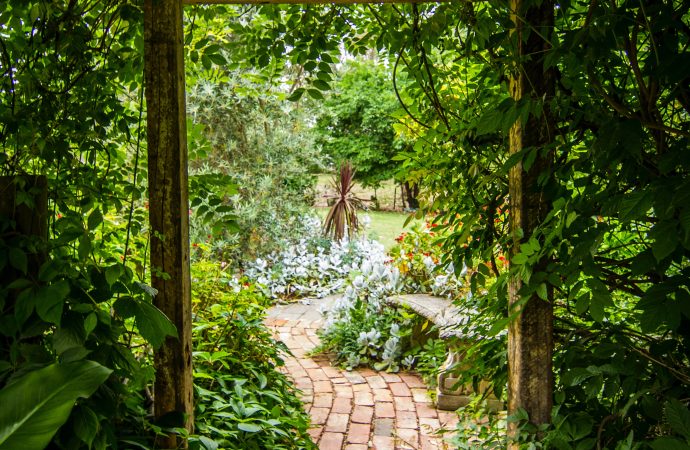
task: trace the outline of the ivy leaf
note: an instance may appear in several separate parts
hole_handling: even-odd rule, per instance
[[[73,426],[75,434],[78,437],[90,447],[99,430],[99,421],[97,416],[91,409],[84,405],[79,405],[72,415],[73,421]]]
[[[28,260],[26,254],[22,249],[15,247],[11,247],[9,250],[9,259],[11,266],[25,274],[27,273]]]
[[[87,220],[88,229],[93,230],[97,228],[102,222],[103,221],[103,217],[101,212],[99,208],[96,208],[89,216]]]
[[[322,91],[327,91],[331,89],[330,85],[326,82],[320,79],[318,79],[313,81],[312,85],[318,89]]]
[[[643,216],[648,212],[652,205],[653,201],[653,194],[649,191],[638,191],[627,194],[621,202],[619,212],[620,221],[629,221]]]
[[[302,97],[306,89],[302,88],[298,88],[289,96],[287,98],[288,101],[296,102],[297,101]]]
[[[512,264],[518,264],[518,265],[527,263],[528,259],[528,256],[523,253],[519,253],[517,254],[512,256],[511,261]]]
[[[653,450],[690,450],[690,446],[677,439],[669,437],[661,437],[652,442],[651,446]]]
[[[59,325],[62,314],[64,300],[71,289],[67,281],[62,280],[47,286],[43,286],[38,289],[35,296],[35,306],[39,317],[47,322],[53,323]]]
[[[122,266],[118,263],[107,268],[105,272],[105,277],[107,282],[109,286],[112,286],[119,278],[122,271]]]
[[[652,252],[657,261],[661,261],[672,253],[678,247],[678,242],[677,223],[673,221],[662,221],[654,226],[650,233],[650,237],[653,237],[655,241],[652,245]]]
[[[677,433],[683,436],[688,440],[690,440],[690,411],[680,401],[673,399],[666,403],[665,408],[665,413],[666,419],[670,427]]]
[[[322,93],[318,90],[316,89],[308,89],[307,91],[308,95],[314,99],[319,100],[325,99]]]

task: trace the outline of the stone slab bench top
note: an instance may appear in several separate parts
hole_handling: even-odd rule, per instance
[[[406,307],[435,324],[439,330],[439,335],[442,338],[457,337],[464,337],[462,330],[459,327],[468,323],[471,317],[461,312],[453,303],[451,299],[424,294],[406,294],[391,296],[385,299],[386,303],[393,306],[402,306]]]

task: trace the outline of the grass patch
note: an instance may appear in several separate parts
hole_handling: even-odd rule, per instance
[[[361,199],[370,207],[374,208],[374,203],[372,199],[374,195],[378,197],[379,205],[381,209],[389,211],[402,209],[401,193],[399,187],[397,187],[393,180],[387,180],[381,183],[381,187],[376,190],[372,188],[364,188],[359,181],[355,180],[355,185],[352,192]],[[316,190],[317,194],[316,207],[325,207],[327,202],[324,196],[334,192],[331,186],[331,181],[334,175],[326,174],[318,174],[317,179]],[[397,196],[396,200],[393,196]]]
[[[375,239],[382,243],[387,251],[391,249],[396,243],[395,238],[401,234],[404,229],[404,224],[409,214],[396,212],[382,211],[362,211],[359,216],[360,218],[367,213],[371,219],[371,223],[367,233],[368,237]],[[321,219],[325,218],[329,208],[313,208]],[[413,223],[418,221],[416,218],[408,225],[408,229]]]

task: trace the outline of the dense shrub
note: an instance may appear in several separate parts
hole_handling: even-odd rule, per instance
[[[205,438],[198,438],[200,446],[212,438],[221,448],[238,449],[291,449],[314,448],[307,433],[309,422],[292,384],[278,368],[284,364],[283,357],[289,350],[281,343],[276,341],[263,323],[264,312],[269,300],[249,282],[243,282],[236,288],[231,287],[225,272],[216,263],[204,262],[194,265],[194,327],[193,331],[196,399],[196,431]]]

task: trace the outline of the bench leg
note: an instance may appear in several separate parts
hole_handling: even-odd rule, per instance
[[[472,392],[467,392],[464,385],[457,385],[458,379],[453,374],[453,370],[457,370],[463,358],[461,353],[456,349],[451,348],[444,363],[440,368],[437,380],[437,408],[441,410],[453,411],[470,403],[471,399],[469,394]]]
[[[456,347],[450,347],[446,360],[439,370],[437,388],[437,397],[436,402],[438,410],[454,411],[460,408],[468,405],[476,394],[471,384],[459,384],[459,378],[453,374],[461,370],[464,357],[464,353]],[[487,405],[489,410],[494,412],[499,411],[504,409],[504,404],[491,393],[487,397]],[[488,382],[480,382],[480,389],[481,393],[485,392],[488,387]]]

